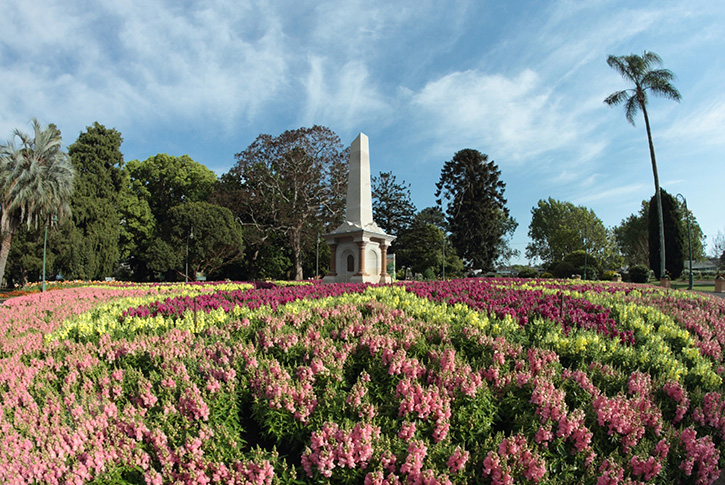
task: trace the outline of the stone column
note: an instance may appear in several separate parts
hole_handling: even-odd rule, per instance
[[[331,253],[330,267],[330,271],[329,276],[337,276],[336,269],[336,251],[337,245],[338,244],[334,243],[329,245]]]
[[[358,259],[359,263],[359,269],[355,276],[367,276],[367,273],[365,271],[365,255],[366,241],[358,241],[357,243],[359,250],[359,255]]]
[[[387,250],[388,246],[384,242],[380,244],[381,258],[381,269],[380,274],[381,278],[381,282],[385,281],[386,272],[387,268]]]

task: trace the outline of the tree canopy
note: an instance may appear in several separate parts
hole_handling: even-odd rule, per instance
[[[161,230],[149,250],[151,255],[149,268],[159,273],[173,271],[182,280],[186,275],[186,248],[188,243],[189,276],[192,280],[195,273],[212,274],[224,264],[241,258],[243,249],[241,225],[236,221],[230,210],[204,201],[183,203],[170,209],[167,218],[161,225]]]
[[[586,251],[596,256],[600,260],[607,260],[610,256],[614,249],[613,237],[593,211],[583,206],[576,206],[570,202],[549,198],[545,200],[539,200],[536,206],[531,210],[532,216],[528,234],[531,240],[526,249],[526,256],[530,259],[538,258],[547,263],[562,262],[567,255],[578,250]]]
[[[69,148],[69,154],[76,173],[75,188],[71,204],[73,215],[73,223],[67,236],[72,241],[71,254],[66,256],[63,270],[67,277],[86,279],[100,279],[112,274],[120,258],[121,215],[119,211],[119,202],[123,192],[128,191],[128,186],[124,183],[123,156],[120,150],[122,142],[121,134],[116,129],[108,129],[97,122],[87,128]]]
[[[398,183],[392,172],[380,172],[378,176],[373,176],[371,181],[372,191],[372,198],[373,218],[380,228],[388,234],[397,236],[411,225],[416,213],[415,205],[411,202],[410,185],[404,182]]]
[[[627,264],[631,265],[644,265],[649,266],[650,247],[649,226],[649,216],[650,200],[644,200],[638,213],[632,214],[622,221],[614,230],[617,245]],[[705,236],[693,212],[689,210],[685,211],[684,205],[675,199],[677,209],[675,215],[679,220],[680,230],[684,237],[684,256],[686,260],[689,256],[687,233],[687,220],[689,216],[693,259],[697,261],[705,259]]]
[[[74,169],[67,154],[61,150],[61,132],[53,125],[43,128],[35,118],[32,122],[33,136],[29,135],[16,129],[13,133],[13,139],[6,144],[0,147],[0,286],[4,280],[5,267],[12,243],[13,233],[20,224],[26,223],[28,227],[37,227],[42,223],[50,225],[62,220],[70,214],[69,200],[73,191]]]
[[[318,234],[330,230],[342,221],[345,202],[348,151],[343,146],[338,136],[328,128],[316,125],[311,128],[303,128],[287,131],[276,137],[265,134],[261,135],[245,150],[235,155],[237,162],[231,170],[223,176],[217,199],[229,207],[248,229],[246,232],[250,245],[262,245],[275,234],[282,234],[286,237],[294,266],[295,279],[303,279],[303,258],[305,253],[316,244]]]
[[[185,202],[192,202],[207,201],[213,189],[217,179],[216,174],[204,165],[195,161],[187,155],[179,156],[173,156],[162,153],[151,157],[141,162],[135,160],[129,161],[126,167],[133,189],[139,198],[147,201],[154,216],[157,220],[163,220],[171,208]]]
[[[453,246],[459,255],[469,266],[486,271],[491,270],[502,249],[502,241],[506,233],[512,226],[504,195],[505,183],[500,180],[500,171],[494,162],[488,160],[488,156],[474,149],[465,149],[456,153],[450,161],[445,162],[435,191],[438,207],[444,207]]]

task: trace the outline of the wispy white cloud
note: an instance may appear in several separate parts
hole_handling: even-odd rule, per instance
[[[680,143],[686,140],[694,147],[710,146],[715,147],[725,147],[725,141],[725,97],[720,97],[704,103],[691,111],[685,116],[680,119],[675,119],[669,128],[661,134],[662,138],[670,140],[670,143]]]
[[[340,67],[329,63],[318,57],[312,57],[310,61],[310,71],[304,83],[307,95],[301,123],[307,125],[316,123],[337,126],[346,130],[354,129],[376,120],[385,119],[390,107],[383,95],[379,92],[364,63],[359,61],[352,61]]]
[[[568,109],[561,98],[555,95],[535,71],[527,69],[512,77],[475,71],[455,72],[430,82],[412,97],[412,104],[419,110],[417,118],[424,121],[430,133],[441,145],[441,151],[448,152],[454,147],[473,145],[479,147],[488,147],[496,153],[505,154],[507,160],[514,163],[537,157],[546,152],[578,144],[581,157],[590,157],[602,148],[600,144],[592,146],[587,143],[585,135],[591,129],[579,121],[580,109]]]
[[[640,193],[647,188],[644,183],[631,183],[633,184],[621,185],[615,185],[614,187],[610,188],[601,189],[584,193],[575,198],[574,202],[578,204],[591,204],[595,202],[609,201],[632,197]]]

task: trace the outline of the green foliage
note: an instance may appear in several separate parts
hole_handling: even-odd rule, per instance
[[[155,218],[160,221],[165,219],[168,212],[174,207],[185,202],[192,202],[207,201],[216,182],[216,177],[215,173],[202,164],[195,161],[187,155],[178,157],[165,154],[158,154],[141,162],[134,160],[130,161],[126,166],[134,192],[139,198],[147,201]]]
[[[644,265],[636,265],[631,267],[630,267],[628,272],[630,281],[636,283],[647,283],[649,280],[650,269]]]
[[[555,277],[560,278],[569,278],[575,274],[580,274],[582,273],[577,273],[577,269],[572,263],[564,261],[556,263],[551,267],[551,272]]]
[[[96,122],[89,126],[69,148],[69,154],[76,172],[75,189],[71,204],[73,215],[73,224],[69,229],[68,237],[74,241],[71,255],[64,259],[63,271],[68,277],[82,279],[99,279],[112,274],[120,258],[121,215],[119,209],[121,194],[129,190],[123,175],[123,156],[120,150],[122,142],[121,134],[116,129],[108,129]]]
[[[504,235],[516,228],[516,222],[510,218],[504,195],[505,184],[499,179],[501,172],[493,161],[488,162],[488,156],[472,149],[465,149],[456,153],[450,161],[445,162],[436,189],[437,205],[442,208],[445,199],[445,209],[453,246],[464,260],[474,268],[489,271],[493,270],[494,264],[504,250],[506,243]]]
[[[5,269],[12,242],[14,232],[20,224],[26,223],[28,228],[37,227],[43,223],[53,224],[64,219],[70,212],[69,200],[73,191],[74,171],[68,156],[61,148],[61,132],[53,125],[43,128],[35,118],[32,123],[33,127],[33,137],[16,129],[13,134],[13,139],[5,145],[0,146],[0,287],[3,284]]]
[[[231,210],[248,227],[247,240],[250,249],[266,245],[274,234],[283,234],[293,262],[295,279],[302,280],[304,255],[316,245],[317,234],[328,232],[342,221],[347,179],[347,149],[343,148],[338,136],[326,127],[315,126],[287,131],[276,137],[264,134],[259,136],[249,147],[235,155],[237,162],[231,170],[221,178],[221,183],[217,186],[213,199]]]
[[[416,211],[415,205],[411,202],[410,184],[406,185],[404,181],[398,184],[392,172],[380,172],[378,176],[373,176],[371,180],[373,217],[376,223],[388,234],[396,236],[412,224]]]
[[[174,271],[181,278],[185,277],[186,248],[188,243],[189,277],[196,273],[211,274],[224,264],[242,257],[242,234],[241,227],[228,209],[205,202],[190,202],[174,207],[169,211],[167,220],[162,224],[159,238],[151,246],[149,250],[150,257],[149,268],[159,273]]]
[[[614,238],[594,212],[582,206],[576,206],[569,202],[563,202],[550,198],[546,200],[539,200],[538,205],[531,210],[532,216],[528,234],[531,240],[526,249],[526,258],[539,258],[546,263],[563,261],[566,256],[578,250],[586,250],[601,260],[611,260],[611,265],[616,266]]]
[[[121,210],[126,222],[122,234],[123,249],[133,272],[134,280],[153,280],[154,272],[150,267],[157,268],[169,265],[171,255],[177,248],[170,252],[165,250],[161,241],[152,249],[156,241],[164,240],[161,225],[168,220],[168,212],[174,207],[186,202],[196,202],[207,201],[216,182],[216,175],[204,165],[193,160],[187,154],[179,157],[163,154],[158,154],[143,161],[133,160],[125,165],[127,176],[126,183],[130,185],[131,191],[120,200]]]
[[[611,270],[607,271],[606,271],[601,275],[601,279],[605,281],[611,281],[613,280],[615,276],[619,274],[615,271]]]
[[[518,271],[518,277],[523,278],[536,278],[540,275],[536,269],[529,267],[525,267]]]
[[[625,260],[628,265],[642,264],[649,265],[649,240],[648,217],[650,201],[644,200],[638,213],[632,214],[622,221],[614,230],[617,245]],[[706,259],[705,249],[706,245],[705,240],[706,238],[694,214],[689,210],[685,210],[684,204],[675,198],[677,205],[677,215],[680,221],[681,230],[686,239],[688,219],[689,217],[693,260],[698,261]],[[689,257],[688,242],[685,238],[684,254]]]
[[[684,256],[687,242],[682,230],[682,224],[678,212],[678,206],[675,198],[662,189],[661,194],[665,239],[665,269],[673,279],[679,278],[684,268]],[[660,268],[659,228],[655,197],[653,195],[649,205],[649,229],[650,267],[654,270],[656,279],[661,278]]]
[[[19,286],[21,287],[32,281],[38,281],[42,274],[43,228],[34,229],[36,228],[29,229],[23,225],[18,228],[13,238],[5,274],[8,283],[8,287]],[[55,261],[55,255],[49,251],[47,255],[46,268],[48,275],[54,274],[52,269]]]
[[[443,253],[445,248],[446,277],[462,274],[464,269],[463,263],[452,246],[442,229],[432,224],[425,222],[426,216],[421,217],[417,216],[408,230],[402,231],[395,244],[396,264],[400,267],[410,268],[413,273],[425,273],[427,269],[432,269],[435,274],[442,275]]]
[[[433,269],[429,267],[424,271],[423,276],[425,280],[432,280],[436,279],[436,275]]]
[[[591,254],[586,253],[582,250],[577,250],[567,255],[564,259],[565,262],[571,263],[575,270],[574,274],[584,275],[584,267],[586,261],[586,279],[597,279],[602,272],[601,264],[597,258]]]

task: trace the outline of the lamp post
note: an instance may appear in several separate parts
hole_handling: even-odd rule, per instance
[[[42,277],[42,292],[46,292],[46,262],[47,242],[48,226],[51,220],[47,220],[45,225],[44,242],[43,254]],[[55,223],[58,221],[57,215],[54,214],[52,217],[52,222]]]
[[[692,250],[691,236],[690,223],[690,217],[689,212],[687,208],[687,203],[685,197],[679,193],[676,195],[676,199],[682,199],[683,204],[684,206],[685,214],[687,218],[688,237],[689,259],[689,280],[688,289],[691,290],[693,289],[693,285]]]
[[[442,247],[442,280],[445,280],[445,249],[446,237],[445,232],[443,232]]]
[[[189,283],[188,282],[189,278],[188,277],[188,268],[189,246],[189,239],[194,237],[193,236],[193,226],[191,226],[189,232],[187,236],[186,247],[186,257],[185,278],[185,282]]]
[[[316,246],[316,264],[315,278],[316,280],[319,275],[319,245],[320,237],[319,233],[317,233]]]
[[[584,247],[584,264],[583,279],[586,280],[587,278],[587,249],[588,229],[588,225],[585,225]]]

